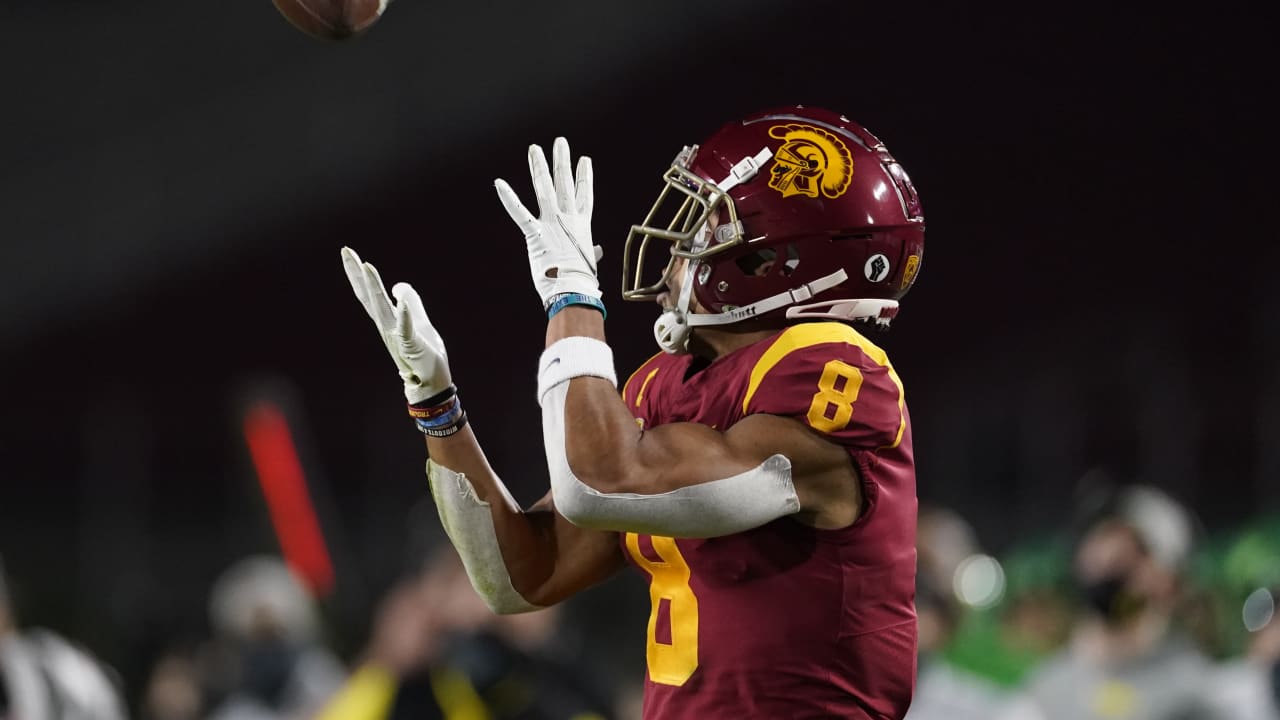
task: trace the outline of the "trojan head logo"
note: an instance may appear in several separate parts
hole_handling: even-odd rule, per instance
[[[775,125],[769,129],[770,137],[784,141],[774,154],[775,163],[771,170],[770,187],[778,191],[785,197],[800,195],[816,198],[820,195],[834,199],[847,192],[853,173],[853,160],[848,148],[840,138],[831,132],[806,124]]]

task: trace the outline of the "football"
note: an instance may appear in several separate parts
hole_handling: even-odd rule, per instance
[[[390,0],[273,0],[273,4],[292,25],[311,36],[326,40],[343,40],[359,35],[375,23]]]

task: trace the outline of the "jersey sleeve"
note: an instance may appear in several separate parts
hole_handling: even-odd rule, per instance
[[[850,327],[835,322],[796,327],[784,334],[763,355],[753,368],[743,406],[744,414],[764,413],[795,418],[835,443],[852,448],[871,450],[896,447],[900,443],[907,424],[902,384],[884,352]]]

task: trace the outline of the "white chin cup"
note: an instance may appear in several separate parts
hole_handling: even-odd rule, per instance
[[[678,354],[686,351],[691,330],[684,314],[675,308],[663,312],[654,324],[654,335],[656,341],[663,351],[670,354]]]

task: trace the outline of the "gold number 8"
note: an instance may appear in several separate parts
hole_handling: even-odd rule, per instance
[[[661,561],[651,560],[640,551],[638,534],[628,532],[625,539],[628,550],[635,562],[651,576],[650,585],[651,611],[648,622],[646,654],[649,678],[656,683],[681,687],[698,667],[698,601],[689,584],[691,573],[673,538],[651,536],[653,548]],[[668,601],[671,643],[659,642],[656,632],[662,600]]]
[[[825,366],[818,383],[819,392],[814,395],[807,417],[810,426],[822,432],[836,432],[845,428],[851,420],[853,413],[853,404],[857,399],[863,380],[862,372],[857,368],[839,360],[830,360]],[[836,409],[828,416],[832,405]],[[837,390],[837,382],[843,381]]]

